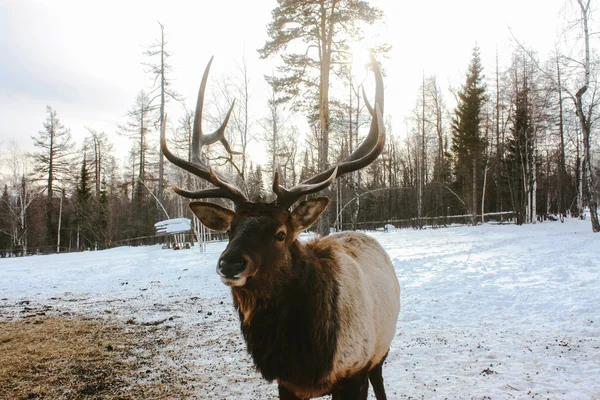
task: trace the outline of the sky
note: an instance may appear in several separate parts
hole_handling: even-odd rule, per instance
[[[188,107],[193,107],[202,73],[207,62],[214,55],[211,77],[232,74],[245,54],[250,74],[251,113],[259,118],[266,115],[267,86],[263,79],[264,74],[273,74],[277,60],[260,60],[257,51],[267,40],[267,25],[271,19],[271,10],[277,5],[276,0],[184,1],[150,1],[108,0],[100,2],[57,0],[0,0],[0,152],[13,140],[27,151],[32,149],[31,136],[43,128],[47,105],[52,106],[65,126],[69,127],[75,140],[81,145],[87,127],[106,132],[114,143],[119,157],[126,154],[130,144],[115,133],[117,124],[124,124],[126,111],[133,105],[137,93],[152,86],[150,75],[143,72],[144,50],[160,36],[159,20],[164,26],[171,53],[173,88],[184,96]],[[393,121],[393,134],[401,134],[404,127],[403,120],[416,101],[422,76],[436,75],[442,88],[459,87],[462,82],[475,44],[480,47],[485,74],[490,77],[494,75],[496,48],[502,65],[507,65],[515,45],[510,32],[526,45],[537,50],[543,59],[550,53],[565,22],[563,8],[566,0],[507,0],[500,2],[477,0],[433,0],[426,2],[400,2],[396,0],[371,0],[370,4],[382,9],[385,15],[383,26],[377,29],[377,35],[393,46],[389,58],[381,61],[388,75],[385,79],[386,113]],[[174,115],[181,111],[181,107],[172,105]],[[258,136],[262,128],[257,124],[253,128]],[[446,99],[449,104],[452,96],[447,92]]]

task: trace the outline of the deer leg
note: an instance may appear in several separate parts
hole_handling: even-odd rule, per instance
[[[374,393],[377,400],[387,400],[387,399],[383,382],[382,369],[383,364],[387,356],[387,354],[383,358],[380,363],[379,363],[368,373],[369,379],[373,388]]]
[[[280,384],[278,386],[279,395],[279,399],[282,400],[305,400],[305,399],[298,397],[292,392]]]
[[[351,377],[341,380],[336,386],[332,394],[332,400],[367,400],[369,384],[368,377],[368,367],[367,367]]]

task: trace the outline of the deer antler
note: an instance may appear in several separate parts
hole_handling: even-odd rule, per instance
[[[176,193],[184,197],[197,199],[210,198],[227,198],[238,204],[249,201],[242,190],[219,175],[203,162],[201,154],[201,150],[203,146],[207,146],[220,141],[226,150],[230,155],[241,154],[232,150],[224,135],[225,130],[235,103],[232,103],[222,124],[216,131],[210,134],[203,134],[201,125],[205,90],[209,71],[213,58],[212,56],[204,72],[199,91],[196,107],[193,130],[191,160],[187,161],[178,157],[171,153],[167,147],[166,138],[166,126],[167,116],[165,115],[161,129],[160,144],[164,155],[169,161],[183,169],[213,184],[215,187],[192,192],[175,187],[173,188]]]
[[[279,172],[274,173],[273,192],[277,195],[276,203],[287,208],[291,207],[302,196],[320,191],[331,185],[336,178],[348,173],[358,170],[365,167],[374,161],[380,155],[385,143],[385,130],[383,122],[384,97],[383,82],[380,69],[374,57],[371,54],[371,63],[375,76],[376,84],[375,107],[370,106],[363,89],[363,96],[367,107],[372,117],[370,130],[366,138],[354,152],[344,160],[334,165],[328,169],[308,179],[291,189],[287,189],[279,185]]]

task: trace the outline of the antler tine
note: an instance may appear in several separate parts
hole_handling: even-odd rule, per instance
[[[160,143],[163,153],[170,162],[187,171],[207,181],[218,187],[205,189],[193,192],[174,187],[173,190],[178,194],[184,197],[196,199],[209,198],[227,198],[231,200],[236,204],[247,201],[245,194],[238,188],[221,178],[209,167],[204,164],[194,164],[178,157],[171,153],[167,146],[166,139],[166,128],[167,116],[166,113],[161,128]]]
[[[160,140],[160,145],[164,155],[170,162],[191,173],[203,179],[208,180],[210,179],[210,175],[209,170],[206,166],[202,164],[196,165],[182,159],[178,157],[171,153],[167,146],[166,139],[166,132],[167,114],[165,114],[161,127]]]
[[[212,170],[213,169],[202,162],[200,150],[205,145],[209,145],[220,140],[229,154],[240,154],[231,150],[231,148],[224,135],[224,131],[230,117],[234,104],[232,104],[228,112],[224,121],[219,129],[210,135],[202,135],[201,124],[204,95],[209,70],[212,62],[212,57],[205,70],[202,80],[197,101],[192,140],[192,162],[187,161],[180,158],[171,153],[167,147],[166,138],[166,126],[167,116],[165,115],[161,129],[161,133],[160,142],[163,153],[169,161],[183,169],[213,184],[215,187],[192,192],[175,187],[173,188],[176,193],[184,197],[196,199],[211,198],[227,198],[238,204],[248,201],[247,197],[239,188],[232,184]]]
[[[367,108],[372,116],[370,130],[366,138],[356,150],[344,160],[324,171],[306,180],[299,185],[289,190],[281,187],[278,182],[278,174],[274,174],[277,181],[277,185],[274,181],[273,190],[277,196],[276,203],[289,207],[297,200],[304,195],[322,190],[328,186],[338,177],[365,167],[371,163],[380,155],[385,143],[385,130],[383,122],[384,96],[383,80],[379,66],[371,53],[371,63],[375,76],[376,83],[375,108],[370,105],[363,90],[363,94]],[[318,190],[312,190],[318,187]]]
[[[235,99],[232,103],[221,126],[217,130],[210,134],[204,134],[202,131],[202,120],[205,91],[208,79],[210,69],[214,56],[209,61],[205,69],[200,86],[197,100],[193,127],[192,146],[192,162],[197,163],[201,163],[202,158],[201,153],[202,146],[214,144],[219,140],[230,155],[242,154],[232,150],[230,145],[224,135],[226,127],[228,123],[235,104]]]
[[[199,89],[194,117],[192,141],[192,157],[191,162],[200,163],[202,158],[200,153],[202,145],[201,140],[204,136],[202,132],[202,121],[204,97],[209,72],[214,56],[212,56],[207,65],[204,72]]]
[[[205,189],[197,191],[190,191],[186,190],[173,186],[172,188],[175,193],[183,197],[194,199],[222,198],[226,198],[231,200],[235,203],[238,203],[238,198],[227,191],[220,188],[213,188]]]
[[[380,153],[385,143],[385,132],[382,118],[378,116],[376,111],[370,104],[363,90],[363,94],[366,106],[372,116],[370,130],[367,136],[357,149],[345,160],[337,164],[340,170],[338,176],[349,173],[364,167],[374,161]],[[378,106],[382,115],[384,110],[384,93],[383,82],[380,69],[377,62],[371,53],[371,63],[375,76],[376,81],[375,108]],[[335,166],[333,166],[326,170],[302,183],[314,183],[326,178]],[[364,164],[354,162],[354,161],[363,160]],[[373,150],[380,150],[374,154],[372,154]]]
[[[318,192],[331,185],[336,179],[338,172],[338,168],[336,167],[330,177],[322,182],[314,184],[301,184],[289,189],[287,189],[279,184],[279,171],[276,171],[274,175],[274,180],[272,190],[277,195],[276,203],[287,208],[294,204],[302,196]]]
[[[219,187],[204,189],[197,191],[189,191],[175,187],[172,188],[176,193],[184,197],[195,199],[216,198],[227,198],[231,200],[236,204],[247,201],[245,194],[237,187],[220,179],[212,169],[210,169],[211,183],[215,184]]]

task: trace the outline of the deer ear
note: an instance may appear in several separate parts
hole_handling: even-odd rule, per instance
[[[330,201],[329,197],[313,197],[315,198],[310,198],[302,202],[292,210],[291,215],[294,228],[296,232],[300,232],[308,228],[314,224],[327,207]]]
[[[192,211],[205,226],[212,230],[219,232],[226,232],[229,228],[232,220],[235,214],[233,211],[215,204],[202,202],[191,202],[189,205]]]

